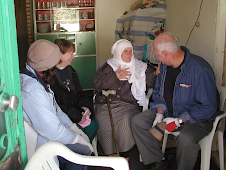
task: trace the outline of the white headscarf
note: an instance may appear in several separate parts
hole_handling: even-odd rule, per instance
[[[135,99],[139,101],[137,102],[140,106],[144,106],[145,105],[145,101],[146,81],[146,77],[145,72],[147,68],[147,64],[135,58],[132,54],[132,58],[130,62],[128,63],[124,62],[121,57],[122,52],[126,49],[124,48],[130,47],[133,49],[132,43],[127,40],[123,39],[116,41],[112,47],[111,52],[113,56],[113,58],[107,60],[107,62],[113,69],[115,72],[121,65],[121,69],[129,68],[129,70],[131,75],[132,76],[128,77],[128,81],[131,85],[132,82],[131,89],[131,91]],[[124,79],[119,79],[122,80],[126,80]],[[133,55],[133,51],[132,52]]]

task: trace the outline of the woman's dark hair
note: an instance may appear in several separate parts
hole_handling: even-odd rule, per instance
[[[53,67],[45,71],[42,71],[41,73],[43,76],[42,80],[43,79],[45,83],[50,85],[53,84],[57,76],[57,70],[56,66]]]
[[[75,52],[75,46],[71,41],[64,39],[55,39],[54,43],[59,47],[62,54],[64,54],[70,50],[74,50],[72,51]]]

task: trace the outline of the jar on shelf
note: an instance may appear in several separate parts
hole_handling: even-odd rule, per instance
[[[46,8],[49,9],[51,8],[51,2],[46,2]]]
[[[44,0],[42,3],[42,9],[46,9],[46,2]]]
[[[78,6],[81,7],[82,5],[81,0],[78,1]]]
[[[68,2],[65,1],[61,2],[61,6],[60,4],[61,8],[67,8],[67,3]]]
[[[42,21],[44,18],[42,14],[38,14],[37,16],[37,20],[40,21]]]
[[[83,13],[79,12],[79,19],[82,19],[82,14]]]
[[[44,14],[44,20],[49,20],[49,15],[48,14]]]
[[[89,0],[89,6],[92,7],[93,5],[92,4],[92,0]]]
[[[83,20],[84,19],[88,19],[88,12],[83,12],[82,15]]]
[[[90,0],[91,2],[91,6],[94,7],[94,0]]]
[[[39,9],[41,9],[41,2],[37,2],[36,8]]]
[[[56,2],[56,8],[61,8],[61,2]]]
[[[94,12],[88,12],[88,19],[94,19]]]
[[[56,7],[56,2],[54,1],[51,2],[51,7],[54,8]]]
[[[87,1],[85,0],[83,2],[83,6],[87,6]]]

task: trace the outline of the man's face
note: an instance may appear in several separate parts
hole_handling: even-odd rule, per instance
[[[168,54],[165,52],[161,52],[163,53],[159,54],[159,50],[154,46],[153,47],[153,51],[154,53],[160,61],[164,64],[168,66],[170,66],[169,60],[168,62],[166,55]]]
[[[160,61],[164,64],[163,60],[164,62],[164,60],[162,56],[162,54],[163,53],[159,54],[159,50],[154,46],[153,47],[153,51],[154,53]]]

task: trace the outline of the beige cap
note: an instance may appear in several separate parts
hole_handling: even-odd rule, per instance
[[[28,50],[27,55],[27,61],[28,65],[32,67],[35,70],[39,72],[48,70],[49,69],[53,67],[59,62],[61,57],[61,53],[59,47],[55,44],[47,40],[41,39],[40,39],[31,44]]]

